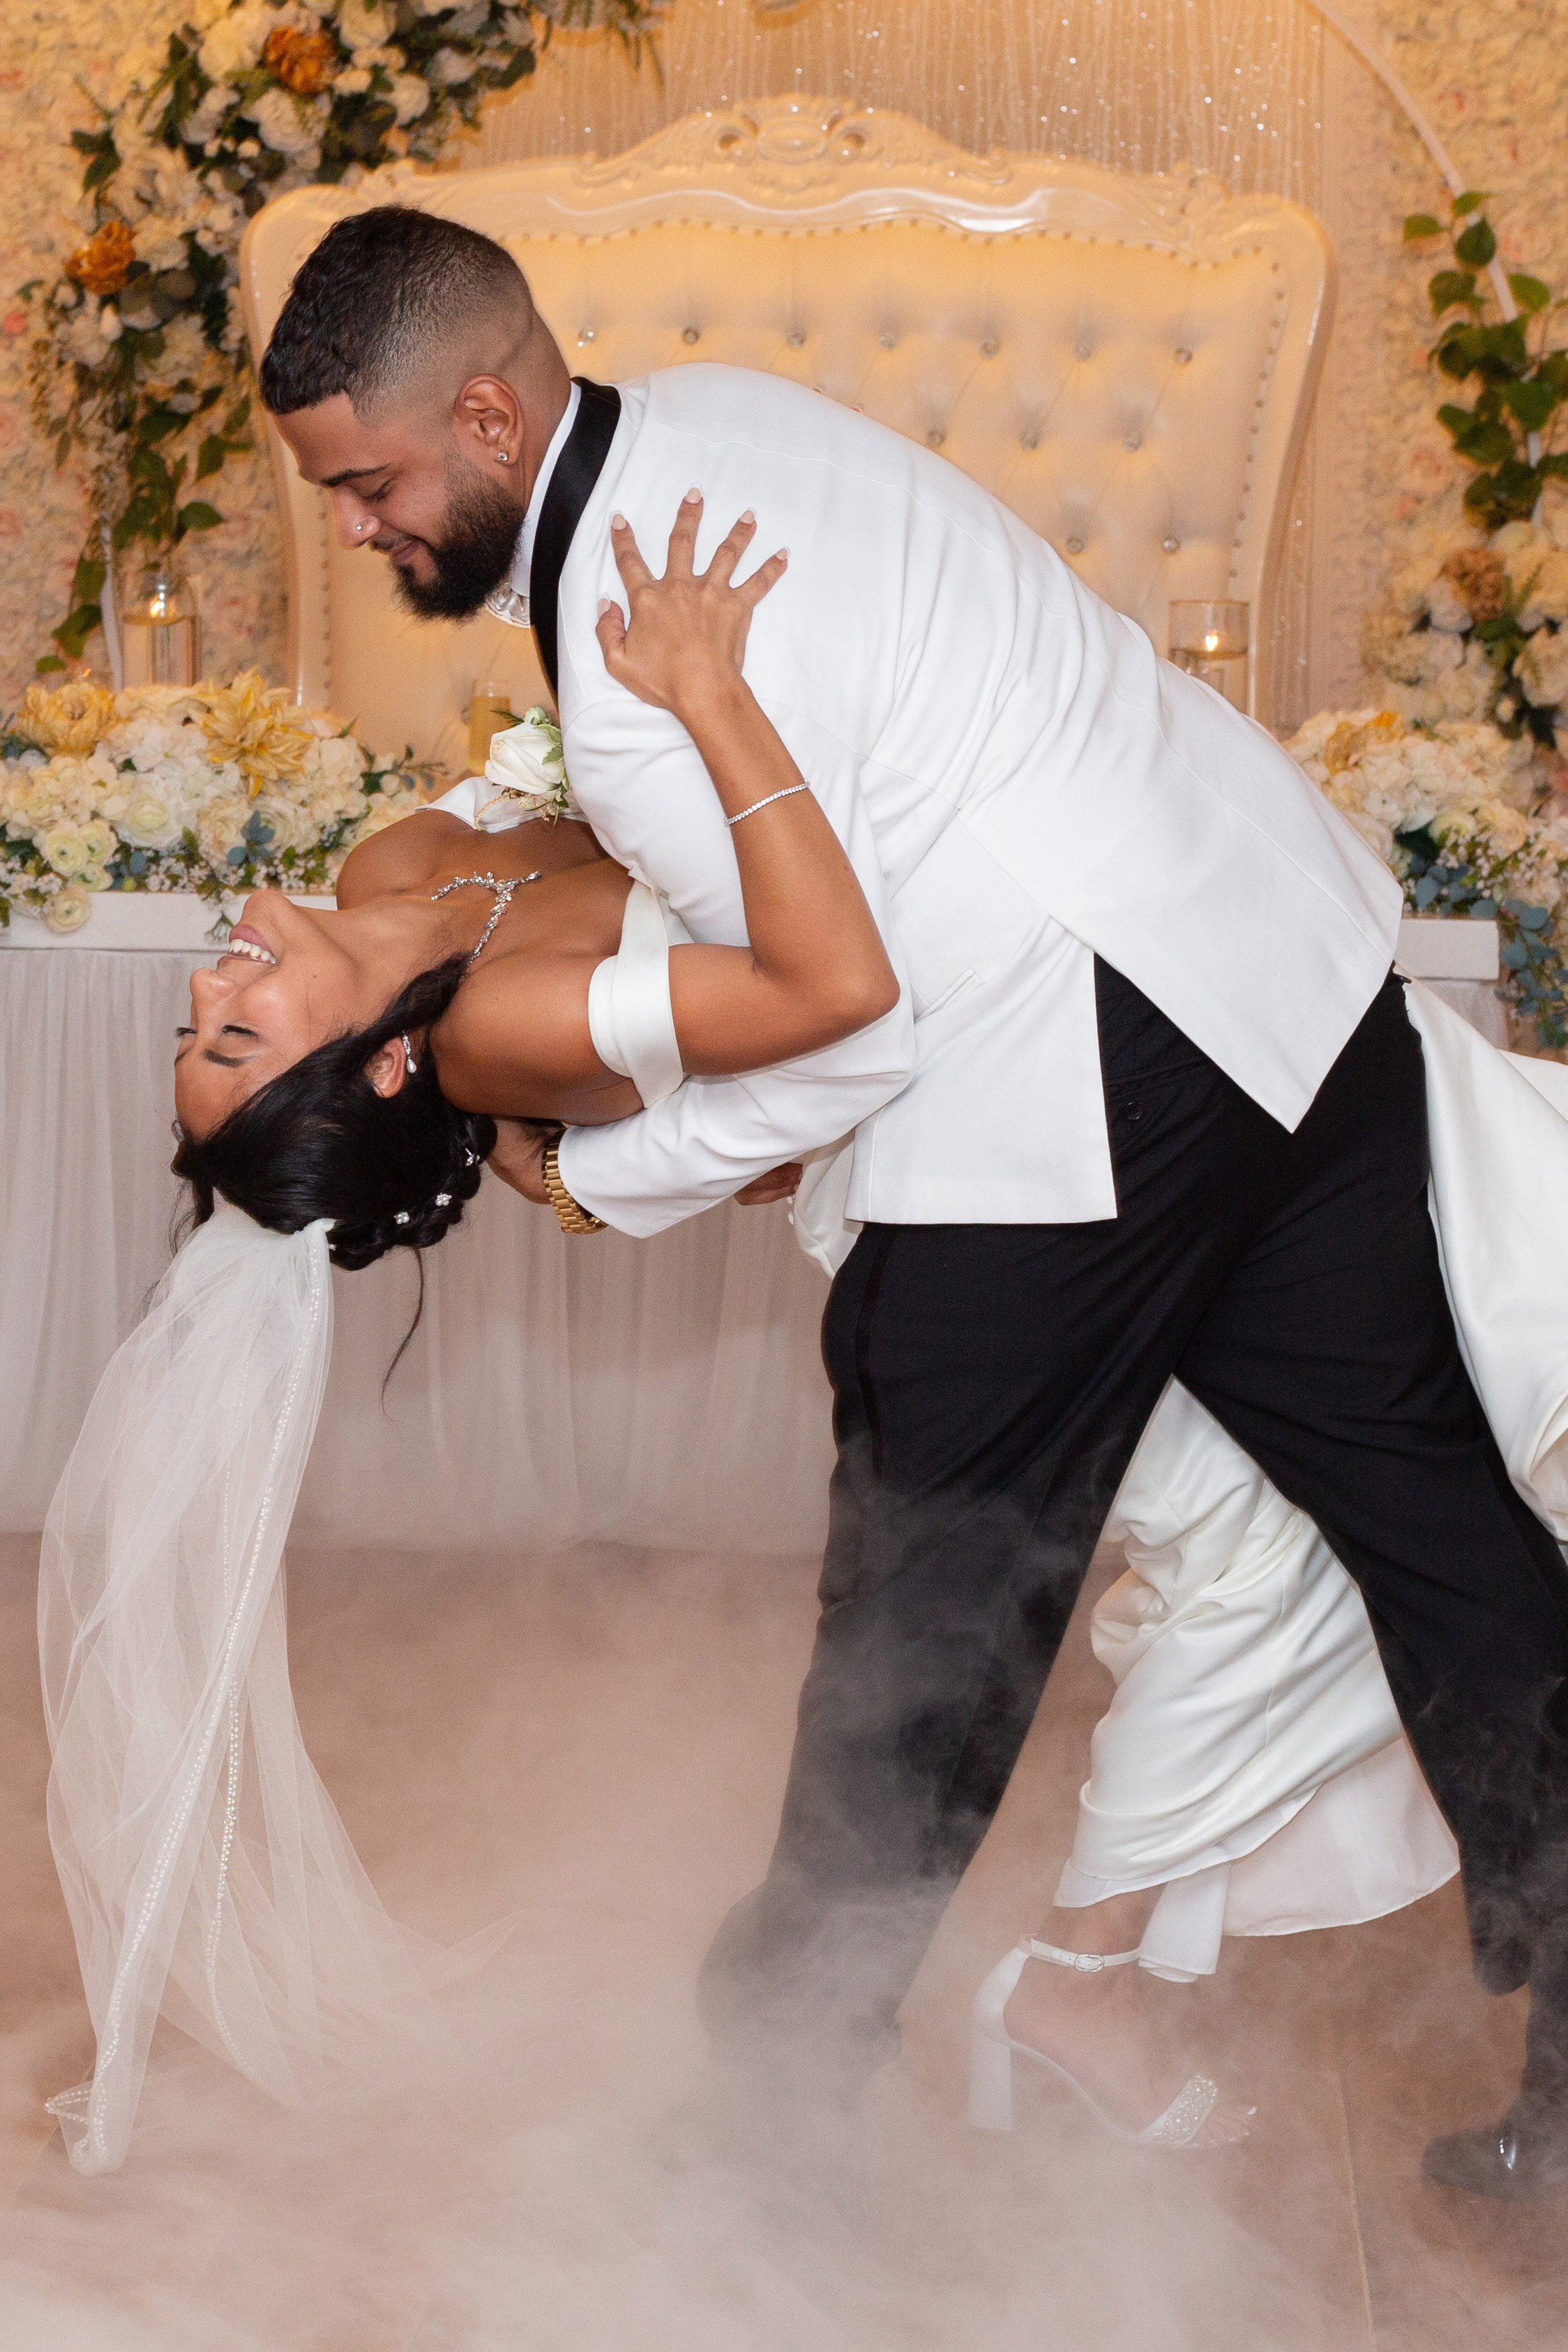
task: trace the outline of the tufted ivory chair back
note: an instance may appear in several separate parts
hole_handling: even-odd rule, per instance
[[[1270,696],[1263,637],[1290,488],[1331,318],[1333,264],[1322,231],[1308,213],[1274,198],[1229,199],[1213,181],[1126,176],[1042,157],[967,154],[902,117],[782,99],[688,118],[625,154],[444,174],[396,173],[356,193],[310,186],[268,205],[247,229],[240,267],[252,349],[263,351],[298,267],[333,222],[371,201],[417,203],[494,235],[515,255],[573,371],[614,382],[699,358],[788,375],[928,444],[994,492],[1164,650],[1172,597],[1239,596],[1252,606],[1252,708],[1267,719]],[[414,622],[397,607],[383,559],[337,546],[327,498],[305,485],[270,427],[287,550],[291,684],[304,702],[330,704],[381,749],[414,748],[463,772],[465,704],[474,677],[502,680],[518,708],[546,696],[529,635],[485,616],[462,625]]]

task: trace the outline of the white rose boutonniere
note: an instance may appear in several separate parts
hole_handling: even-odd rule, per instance
[[[480,803],[476,820],[480,830],[499,831],[537,816],[553,820],[577,814],[566,773],[561,731],[546,709],[537,705],[526,712],[520,723],[492,737],[485,772],[486,781],[495,790],[495,797]]]

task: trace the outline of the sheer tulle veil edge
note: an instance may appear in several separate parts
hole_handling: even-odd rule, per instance
[[[75,1937],[98,2052],[91,2079],[52,2101],[73,2165],[91,2174],[123,2161],[160,2011],[281,2102],[306,2100],[327,2068],[420,2004],[433,1974],[427,1956],[388,1918],[304,1749],[287,1675],[283,1546],[321,1408],[331,1349],[332,1300],[326,1222],[281,1235],[223,1203],[175,1255],[143,1318],[106,1370],[48,1512],[40,1568],[39,1640],[50,1762],[48,1830]]]

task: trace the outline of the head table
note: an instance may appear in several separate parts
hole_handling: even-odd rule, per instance
[[[817,1337],[826,1286],[797,1249],[784,1210],[720,1209],[651,1242],[562,1235],[551,1217],[487,1177],[464,1224],[427,1257],[423,1324],[382,1396],[382,1379],[416,1305],[417,1273],[406,1252],[358,1274],[334,1274],[336,1346],[329,1395],[294,1528],[303,1542],[412,1548],[548,1548],[577,1539],[764,1553],[810,1550],[821,1541],[832,1443]],[[181,1189],[171,1176],[173,1030],[187,1014],[189,972],[213,953],[211,906],[170,896],[99,898],[85,931],[64,940],[17,917],[0,949],[0,1528],[37,1528],[101,1370],[166,1265]],[[1402,960],[1449,971],[1444,992],[1493,1036],[1501,1036],[1493,925],[1406,925]]]

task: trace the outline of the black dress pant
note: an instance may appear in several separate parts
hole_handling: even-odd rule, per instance
[[[769,1879],[726,1923],[705,1971],[705,2008],[717,2028],[786,2018],[873,2043],[888,2027],[934,1923],[993,1816],[1034,1713],[1108,1510],[1166,1381],[1175,1373],[1324,1533],[1364,1593],[1397,1706],[1460,1847],[1479,1970],[1492,1990],[1536,1979],[1535,2076],[1554,2094],[1568,2062],[1568,1974],[1562,1938],[1563,1730],[1568,1679],[1568,1578],[1555,1543],[1514,1491],[1459,1356],[1426,1202],[1428,1165],[1423,1057],[1397,981],[1385,982],[1293,1136],[1265,1113],[1122,976],[1097,965],[1099,1028],[1119,1213],[1114,1220],[1064,1225],[867,1226],[832,1287],[823,1328],[838,1444],[819,1628]]]

